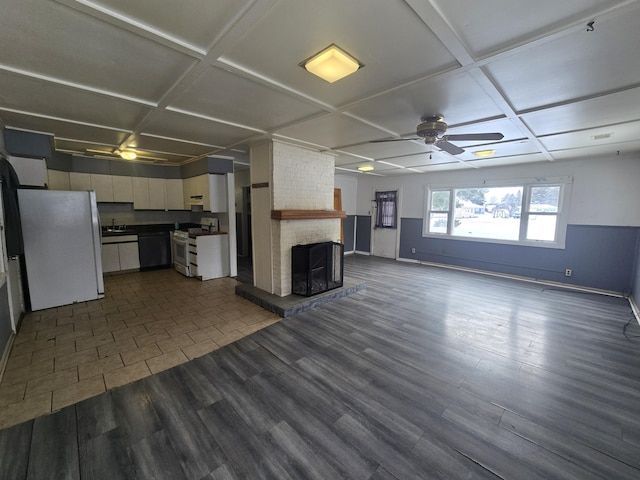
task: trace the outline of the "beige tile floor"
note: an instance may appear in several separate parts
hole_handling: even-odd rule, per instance
[[[5,428],[53,411],[180,364],[208,353],[278,321],[279,317],[234,294],[237,282],[230,277],[203,282],[182,276],[171,269],[109,276],[105,277],[105,298],[98,300],[29,313],[24,318],[19,332],[15,339],[0,386],[0,428]]]

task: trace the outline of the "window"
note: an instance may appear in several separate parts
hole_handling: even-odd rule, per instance
[[[485,182],[482,186],[460,187],[428,187],[427,192],[427,204],[423,235],[428,236],[443,236],[501,243],[521,243],[542,246],[563,248],[566,229],[562,210],[563,198],[568,195],[571,178],[564,177],[553,179],[539,179],[490,185]]]
[[[376,192],[375,195],[376,211],[375,228],[387,228],[396,229],[397,210],[397,191],[388,191],[384,192]]]

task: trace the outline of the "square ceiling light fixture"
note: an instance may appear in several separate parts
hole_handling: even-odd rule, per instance
[[[363,66],[360,62],[342,50],[334,44],[333,44],[300,64],[308,71],[330,83],[332,83],[354,73]]]

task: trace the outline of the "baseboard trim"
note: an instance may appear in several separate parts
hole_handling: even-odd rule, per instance
[[[369,252],[367,252],[355,250],[355,252],[354,253],[362,255],[371,256],[371,253]]]
[[[623,298],[626,296],[619,292],[612,291],[558,282],[549,281],[537,279],[531,277],[519,276],[471,268],[433,262],[420,261],[419,264],[439,268],[444,268],[480,274],[502,278],[516,280],[531,283],[562,288],[564,289],[577,291],[585,293],[590,293],[614,297]]]
[[[637,304],[634,297],[630,296],[628,299],[634,315],[639,325],[640,325],[640,309]]]

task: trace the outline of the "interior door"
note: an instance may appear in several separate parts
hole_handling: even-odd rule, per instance
[[[397,255],[397,240],[399,229],[399,202],[397,206],[397,228],[375,228],[377,210],[377,206],[374,201],[372,212],[373,216],[371,224],[372,226],[372,239],[371,254],[375,256],[395,259]]]

